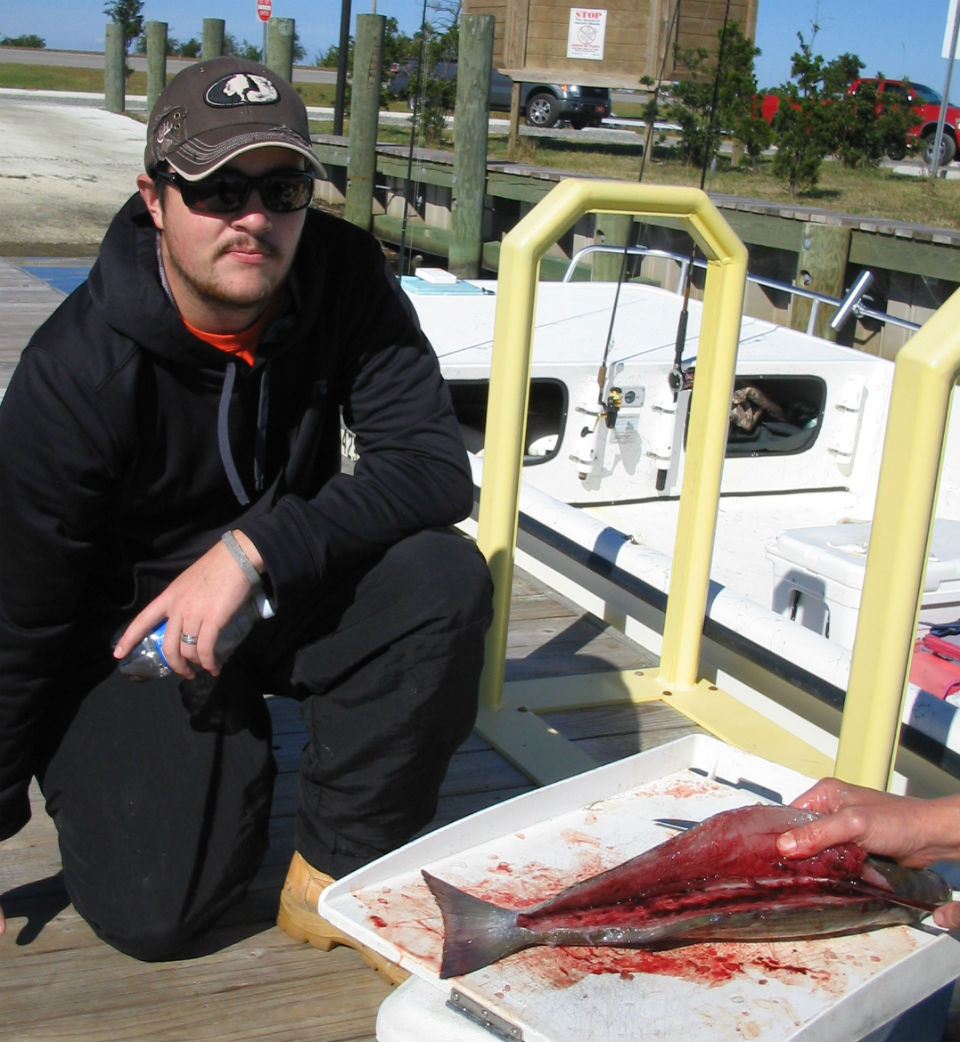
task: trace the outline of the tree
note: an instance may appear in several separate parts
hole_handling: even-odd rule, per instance
[[[263,54],[262,45],[253,44],[245,39],[240,43],[233,34],[225,33],[223,45],[223,55],[241,57],[252,61],[265,62],[267,56]],[[293,63],[299,63],[305,55],[305,50],[299,40],[299,35],[295,29],[292,46],[292,59]]]
[[[113,22],[120,25],[123,37],[124,53],[128,53],[131,41],[140,36],[143,31],[144,18],[142,13],[144,5],[144,0],[109,0],[104,6],[104,13],[108,15]]]
[[[240,57],[255,61],[261,61],[263,56],[261,54],[262,48],[245,40],[238,42],[236,37],[226,32],[224,36],[223,51],[224,55]]]
[[[340,58],[338,45],[331,45],[326,51],[316,56],[315,64],[320,67],[331,68],[338,67]],[[354,40],[353,36],[348,36],[348,52],[347,56],[348,68],[352,68]]]
[[[709,53],[706,48],[683,51],[678,57],[678,63],[684,67],[684,74],[673,90],[674,101],[667,109],[668,118],[680,126],[680,152],[686,163],[695,166],[702,166],[706,161],[713,91],[708,61]]]
[[[385,21],[383,48],[384,79],[388,78],[391,66],[403,60],[416,57],[417,49],[416,41],[405,33],[400,31],[396,17],[387,17]]]
[[[723,56],[723,66],[720,72],[717,94],[717,111],[714,123],[719,144],[719,128],[740,143],[755,165],[763,151],[769,145],[773,136],[769,126],[757,111],[756,100],[758,89],[755,71],[755,59],[762,53],[751,40],[743,35],[738,22],[731,22],[726,28],[719,31],[720,52]]]
[[[446,125],[445,116],[455,107],[456,93],[456,78],[448,75],[433,75],[439,64],[456,60],[458,56],[460,5],[456,0],[432,0],[428,5],[435,22],[425,22],[411,40],[411,47],[417,58],[418,64],[411,78],[410,93],[416,100],[420,130],[427,144],[435,145],[440,142]]]
[[[668,116],[680,125],[681,151],[687,162],[700,166],[717,155],[723,135],[741,141],[750,156],[757,157],[769,142],[769,131],[765,122],[756,114],[754,101],[757,91],[754,61],[760,52],[749,38],[744,37],[736,21],[717,31],[718,45],[715,57],[705,47],[678,55],[679,64],[686,66],[686,74],[675,87],[673,104],[668,108]]]
[[[876,166],[886,155],[902,156],[906,149],[906,134],[912,123],[909,106],[898,105],[895,92],[879,91],[876,80],[865,80],[860,83],[854,93],[844,87],[835,105],[833,113],[837,157],[846,167]]]
[[[44,49],[46,45],[44,39],[35,34],[24,34],[17,37],[3,37],[0,41],[0,46]]]
[[[902,150],[910,121],[907,106],[897,106],[894,97],[886,98],[879,94],[874,83],[865,81],[852,93],[849,85],[860,76],[864,63],[854,54],[846,52],[829,61],[813,53],[812,46],[799,33],[800,49],[794,54],[791,73],[794,81],[778,88],[779,105],[774,122],[777,150],[773,165],[774,173],[787,181],[791,195],[803,186],[812,187],[817,183],[823,157],[832,154],[847,167],[875,165],[886,155]]]
[[[171,57],[194,58],[199,57],[202,51],[202,42],[195,37],[183,42],[168,36],[166,42],[166,56]],[[147,49],[146,35],[142,35],[138,38],[135,50],[137,54],[145,54]]]
[[[801,186],[810,188],[817,184],[823,158],[832,151],[834,136],[823,110],[823,92],[821,88],[824,76],[824,61],[822,56],[813,54],[811,45],[798,32],[799,48],[792,56],[791,74],[792,80],[776,90],[779,105],[774,122],[777,151],[772,165],[775,175],[787,181],[790,194],[794,195]],[[818,27],[814,25],[814,36]]]

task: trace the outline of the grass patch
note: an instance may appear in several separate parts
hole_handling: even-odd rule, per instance
[[[98,69],[4,63],[0,63],[0,87],[33,90],[53,90],[104,93],[104,70]],[[146,94],[146,74],[142,72],[132,72],[127,79],[127,91],[132,94]]]
[[[322,107],[333,107],[335,103],[336,89],[335,84],[297,83],[295,87],[307,106]]]
[[[764,157],[754,166],[733,165],[728,157],[721,156],[706,180],[705,188],[710,193],[807,206],[841,213],[960,230],[960,181],[902,176],[887,168],[848,169],[833,161],[824,161],[818,186],[791,196],[785,184],[773,176],[771,159]],[[586,141],[579,143],[570,137],[521,136],[517,152],[510,155],[507,135],[494,134],[489,137],[488,154],[494,160],[520,163],[568,172],[635,181],[640,178],[643,153],[643,135],[637,134],[635,143]],[[671,148],[658,144],[643,169],[643,183],[699,188],[702,171],[677,159]],[[389,144],[408,145],[410,127],[380,123],[377,141]],[[332,134],[331,121],[312,122],[311,129],[318,134]],[[453,151],[453,136],[448,130],[439,149]]]
[[[818,185],[791,197],[785,183],[772,176],[772,160],[763,157],[756,167],[732,165],[729,158],[720,156],[714,170],[708,173],[704,186],[708,192],[778,202],[798,204],[844,213],[960,230],[960,181],[898,175],[888,168],[849,169],[834,161],[824,161]],[[642,149],[639,137],[637,146],[612,146],[598,149],[596,144],[581,146],[557,139],[537,139],[536,161],[539,165],[636,181],[641,173]],[[702,171],[675,158],[670,149],[658,146],[643,168],[643,183],[698,187]],[[502,155],[506,157],[506,139],[502,140]]]
[[[102,94],[104,90],[104,71],[97,69],[4,63],[0,63],[0,86],[28,90],[55,90]],[[335,84],[297,83],[296,88],[307,106],[332,107],[335,100]],[[126,83],[126,93],[133,95],[145,95],[147,87],[146,72],[130,71]],[[168,83],[175,75],[171,72],[167,76]]]

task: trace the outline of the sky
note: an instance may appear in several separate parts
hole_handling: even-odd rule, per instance
[[[760,0],[756,44],[762,51],[755,64],[760,88],[777,85],[789,79],[792,53],[797,49],[799,31],[809,43],[812,36],[814,52],[829,60],[847,51],[856,54],[865,64],[864,75],[906,76],[943,93],[949,64],[941,53],[951,0]],[[48,48],[103,51],[105,18],[103,0],[33,0],[29,3],[4,0],[0,6],[0,37],[35,34],[44,39]],[[167,21],[169,35],[180,40],[201,38],[203,17],[224,18],[227,31],[239,40],[259,44],[264,34],[256,12],[256,0],[146,0],[143,11],[147,20]],[[295,19],[297,33],[306,51],[305,63],[311,63],[339,39],[341,0],[273,0],[273,15]],[[400,29],[411,34],[420,23],[424,0],[352,0],[352,14],[375,13],[397,18]],[[951,78],[951,97],[960,97],[960,71],[954,65]],[[602,0],[597,0],[588,6],[602,7]]]

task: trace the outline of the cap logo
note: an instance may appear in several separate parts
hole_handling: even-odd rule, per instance
[[[154,130],[156,146],[160,146],[169,135],[180,129],[182,118],[182,114],[181,110],[175,110],[159,122]]]
[[[234,107],[246,105],[273,104],[279,101],[279,94],[273,83],[264,76],[240,72],[236,72],[222,78],[208,88],[205,99],[208,104],[215,107]]]

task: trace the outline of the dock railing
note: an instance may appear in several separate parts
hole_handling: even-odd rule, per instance
[[[746,274],[746,249],[704,192],[694,189],[570,180],[562,182],[502,240],[477,538],[494,578],[495,616],[487,640],[478,730],[532,777],[543,782],[589,765],[574,758],[566,768],[552,764],[553,747],[531,729],[515,736],[518,714],[502,720],[507,631],[518,526],[518,510],[539,263],[546,250],[587,212],[605,212],[672,218],[691,235],[706,259],[702,329],[699,347],[697,393],[692,397],[675,545],[683,550],[673,555],[659,667],[635,672],[630,694],[634,702],[669,696],[673,706],[730,740],[810,773],[831,770],[849,780],[882,788],[889,783],[897,750],[901,714],[922,589],[952,391],[960,369],[960,291],[899,351],[859,621],[836,763],[826,760],[785,731],[772,739],[765,719],[730,718],[731,697],[697,677]],[[723,718],[723,728],[710,728],[709,718]]]
[[[779,293],[809,301],[811,306],[805,332],[813,336],[818,326],[820,307],[834,310],[829,327],[838,332],[850,317],[871,319],[913,331],[920,329],[920,324],[871,307],[863,302],[865,293],[873,280],[873,272],[864,268],[841,299],[789,283],[747,272],[747,282]],[[689,254],[638,245],[625,247],[599,244],[592,244],[582,248],[572,256],[561,281],[566,282],[573,281],[581,261],[596,254],[633,257],[641,260],[647,258],[673,261],[679,266],[676,292],[682,293],[691,268],[701,269],[706,267],[705,262]]]

